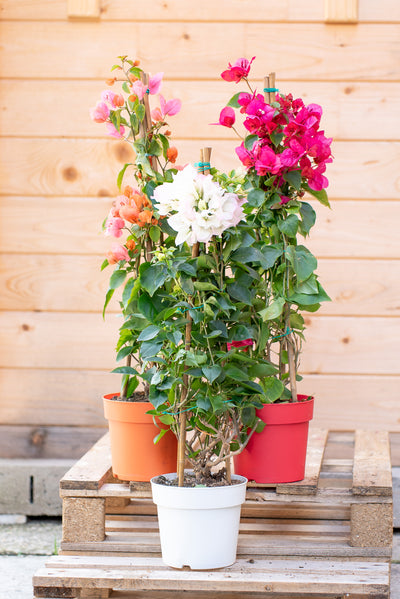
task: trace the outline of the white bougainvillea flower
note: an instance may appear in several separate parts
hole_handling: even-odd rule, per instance
[[[199,174],[195,168],[189,164],[175,175],[172,183],[165,183],[157,187],[154,192],[155,205],[160,215],[167,216],[167,220],[172,229],[177,232],[175,243],[179,245],[185,242],[191,245],[197,242],[209,242],[213,236],[220,236],[227,229],[237,225],[244,216],[242,206],[244,200],[240,199],[236,194],[227,192],[217,183],[213,180],[211,175]]]

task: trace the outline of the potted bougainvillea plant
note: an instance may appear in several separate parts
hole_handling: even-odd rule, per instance
[[[317,260],[299,239],[307,237],[316,219],[316,213],[308,200],[310,196],[329,207],[326,191],[328,183],[325,173],[327,163],[332,162],[331,141],[320,127],[322,108],[316,104],[305,105],[301,99],[277,93],[274,73],[265,78],[263,93],[253,89],[248,78],[252,61],[240,59],[221,74],[226,82],[245,83],[245,89],[235,94],[221,112],[219,122],[223,126],[235,128],[237,110],[242,118],[245,135],[236,152],[246,171],[244,185],[246,196],[246,221],[255,230],[256,242],[240,250],[239,259],[263,277],[265,286],[265,306],[256,308],[255,326],[259,332],[257,339],[252,339],[254,350],[276,363],[277,373],[263,381],[268,386],[267,401],[256,413],[266,425],[261,433],[253,436],[246,448],[235,460],[236,471],[259,483],[291,482],[303,479],[304,475],[309,420],[312,418],[314,397],[297,393],[298,370],[305,325],[303,313],[317,311],[321,302],[329,300],[316,275]],[[268,255],[268,265],[259,259],[259,251]]]
[[[210,148],[203,149],[199,163],[178,167],[168,164],[154,175],[152,162],[162,155],[168,159],[169,142],[154,111],[144,149],[140,141],[133,169],[138,183],[138,193],[146,195],[146,210],[152,213],[146,228],[129,228],[124,254],[118,254],[106,305],[117,286],[123,284],[122,305],[124,318],[118,352],[137,361],[117,369],[134,389],[139,379],[143,380],[151,407],[147,413],[173,432],[178,442],[176,467],[151,479],[153,499],[157,504],[163,560],[170,566],[206,569],[228,566],[235,560],[240,507],[244,500],[247,478],[257,479],[251,471],[247,476],[240,459],[251,447],[271,425],[262,412],[267,405],[312,406],[312,400],[298,396],[295,387],[300,342],[305,328],[301,310],[315,311],[321,301],[328,299],[315,274],[316,260],[304,246],[297,243],[297,233],[307,236],[315,220],[315,210],[302,198],[307,191],[326,204],[324,166],[330,159],[330,143],[319,130],[320,108],[286,96],[267,97],[252,90],[248,78],[251,62],[241,59],[221,74],[225,80],[247,83],[248,91],[237,93],[220,113],[219,125],[235,126],[235,108],[244,114],[244,127],[248,134],[236,151],[246,168],[245,173],[223,173],[210,166]],[[125,122],[107,116],[119,134]],[[128,80],[138,76],[135,65],[129,63]],[[111,213],[111,218],[124,218],[125,210],[117,203],[119,214]],[[145,102],[151,92],[149,84],[142,93]],[[255,450],[265,462],[264,445]],[[235,474],[231,473],[231,458],[236,459]],[[139,246],[141,254],[139,262],[134,261]],[[142,99],[137,92],[137,112]]]
[[[132,163],[126,163],[118,174],[117,182],[120,193],[115,200],[103,224],[105,235],[115,237],[102,267],[114,266],[105,300],[103,315],[116,289],[122,290],[119,304],[123,319],[116,345],[117,361],[126,361],[125,366],[120,366],[113,371],[122,375],[121,393],[109,393],[103,397],[105,414],[109,422],[114,477],[124,480],[148,481],[153,475],[175,467],[176,457],[176,439],[162,421],[169,422],[166,416],[157,420],[147,413],[152,407],[148,400],[148,385],[143,367],[143,359],[138,355],[139,343],[146,340],[142,333],[159,307],[145,290],[146,271],[157,247],[162,247],[164,234],[161,222],[155,213],[150,199],[156,186],[172,179],[172,174],[176,172],[177,149],[170,145],[170,134],[166,119],[178,113],[181,107],[180,99],[167,100],[160,94],[163,72],[150,77],[140,68],[139,62],[122,55],[112,69],[113,77],[107,80],[109,88],[101,93],[101,99],[89,113],[94,122],[105,124],[107,134],[130,145],[134,151]],[[149,97],[158,94],[159,104],[151,111]],[[141,351],[145,357],[145,346]]]

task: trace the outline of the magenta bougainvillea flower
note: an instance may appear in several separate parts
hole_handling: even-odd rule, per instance
[[[219,118],[219,122],[214,124],[219,124],[226,127],[230,128],[234,125],[235,121],[235,111],[230,107],[226,107],[221,110],[221,112]]]
[[[229,68],[221,73],[221,77],[226,81],[230,82],[233,81],[237,83],[243,79],[247,78],[253,61],[255,58],[254,56],[250,61],[244,58],[238,59],[232,66],[229,62]]]

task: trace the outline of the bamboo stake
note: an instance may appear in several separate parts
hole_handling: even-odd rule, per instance
[[[272,89],[275,88],[275,83],[276,75],[274,71],[267,76],[264,77],[264,88],[268,89]],[[265,101],[270,104],[276,100],[276,92],[274,91],[270,91],[268,92],[264,92]]]
[[[185,453],[186,445],[186,430],[187,414],[183,407],[187,396],[188,388],[188,375],[184,374],[180,402],[179,427],[178,449],[177,462],[178,486],[183,486],[184,482]],[[188,312],[188,321],[185,330],[185,349],[187,352],[190,348],[191,340],[192,318]],[[200,161],[201,163],[210,161],[211,153],[211,148],[207,147],[200,151]],[[192,247],[192,258],[196,258],[199,254],[199,243],[195,243]],[[205,172],[209,173],[209,167]]]

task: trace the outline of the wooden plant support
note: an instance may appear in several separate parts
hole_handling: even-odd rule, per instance
[[[281,342],[281,347],[286,347],[288,358],[289,381],[290,385],[291,397],[290,402],[296,402],[297,400],[296,365],[295,354],[293,343],[290,333],[290,306],[287,302],[284,307],[285,337]],[[276,76],[275,72],[271,72],[270,74],[264,77],[264,88],[268,91],[264,91],[265,97],[265,101],[270,104],[276,100]],[[281,360],[280,361],[280,369],[284,368],[283,367]]]
[[[229,597],[285,599],[289,597],[305,599],[389,599],[389,578],[392,536],[392,491],[389,434],[381,431],[330,432],[311,428],[307,457],[305,479],[297,483],[270,485],[250,485],[242,509],[236,565],[219,570],[203,572],[170,569],[161,562],[156,507],[152,502],[150,483],[123,483],[112,478],[108,433],[68,471],[59,484],[63,504],[63,535],[59,555],[50,557],[33,578],[34,597],[111,597],[141,597],[167,599],[186,590],[195,599],[225,599]]]
[[[177,467],[178,481],[178,486],[183,486],[184,482],[185,455],[186,443],[186,429],[187,415],[184,406],[188,390],[188,375],[184,374],[183,379],[182,391],[180,401],[179,428],[178,451]],[[188,320],[185,331],[185,349],[187,352],[190,348],[191,340],[192,318],[188,312]],[[206,147],[200,151],[200,163],[202,164],[210,162],[211,154],[211,147]],[[199,243],[195,243],[192,247],[192,258],[196,258],[199,254]],[[209,174],[209,168],[202,171],[206,174]]]

